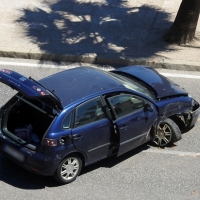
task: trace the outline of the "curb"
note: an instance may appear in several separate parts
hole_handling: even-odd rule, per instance
[[[66,62],[79,62],[92,64],[109,65],[121,66],[140,65],[146,65],[150,66],[154,68],[173,69],[177,70],[194,71],[200,71],[200,64],[199,62],[187,61],[183,64],[181,60],[174,60],[164,59],[161,57],[157,57],[149,59],[145,58],[125,58],[107,57],[103,57],[96,55],[98,54],[93,53],[81,55],[67,54],[61,54],[39,53],[30,53],[20,52],[4,51],[0,51],[0,57],[18,58],[25,59],[31,59],[40,60]]]

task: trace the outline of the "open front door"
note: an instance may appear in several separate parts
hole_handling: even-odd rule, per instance
[[[154,105],[148,102],[149,105],[151,105],[152,109],[145,109],[145,104],[146,106],[147,101],[139,97],[129,94],[121,94],[109,98],[108,100],[111,106],[113,111],[116,118],[115,123],[117,127],[119,139],[119,143],[118,156],[119,156],[141,145],[149,140],[149,131],[157,118],[157,113],[156,109]]]

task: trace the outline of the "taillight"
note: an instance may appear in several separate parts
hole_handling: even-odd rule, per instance
[[[10,70],[6,69],[2,69],[2,73],[3,72],[7,74],[11,74],[12,72]]]
[[[42,88],[35,86],[33,86],[34,91],[35,90],[42,95],[46,95],[47,94]]]
[[[48,146],[57,146],[57,140],[53,139],[44,138],[42,144]]]

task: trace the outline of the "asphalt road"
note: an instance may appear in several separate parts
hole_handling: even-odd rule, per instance
[[[113,157],[90,166],[83,169],[81,175],[73,183],[66,185],[59,185],[50,177],[39,176],[31,173],[19,167],[7,159],[0,153],[0,199],[18,200],[29,199],[63,199],[72,200],[117,199],[121,200],[136,199],[158,200],[162,199],[169,200],[173,199],[180,200],[194,200],[200,199],[200,132],[200,118],[195,127],[188,132],[183,134],[183,139],[170,148],[160,149],[147,144],[123,155],[117,158]],[[54,63],[39,63],[35,61],[7,59],[0,59],[0,69],[7,68],[17,71],[27,76],[31,76],[36,79],[38,79],[62,70],[65,68],[75,67],[82,64],[61,63],[54,65]],[[198,87],[200,86],[199,72],[191,72],[157,69],[162,73],[167,73],[175,75],[196,75],[196,77],[185,78],[184,77],[168,77],[186,89],[194,98],[200,102],[200,95]],[[6,100],[15,93],[2,84],[0,86],[0,105],[6,102]],[[96,66],[108,70],[113,68],[110,66]]]

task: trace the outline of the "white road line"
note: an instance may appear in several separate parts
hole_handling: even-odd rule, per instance
[[[9,66],[16,66],[31,67],[36,67],[40,68],[38,67],[53,68],[69,68],[73,67],[71,65],[67,66],[63,65],[55,65],[57,64],[53,65],[48,64],[36,63],[22,63],[12,62],[8,62],[0,61],[0,65]]]
[[[200,79],[200,76],[194,75],[180,74],[165,73],[159,73],[162,74],[164,76],[168,77],[172,77],[185,78],[196,79]]]
[[[174,151],[162,149],[157,149],[152,148],[145,150],[142,152],[149,153],[153,153],[168,154],[172,155],[185,156],[200,157],[200,153],[190,152]]]
[[[75,67],[75,63],[74,65],[56,65],[55,63],[55,65],[44,63],[45,64],[41,63],[33,63],[13,62],[0,61],[0,65],[9,66],[15,66],[32,67],[37,67],[41,68],[39,67],[50,68],[61,68],[66,69]],[[200,76],[196,75],[179,74],[167,73],[159,73],[163,75],[163,76],[170,77],[185,78],[196,79],[200,79]],[[85,65],[87,65],[86,63]]]

